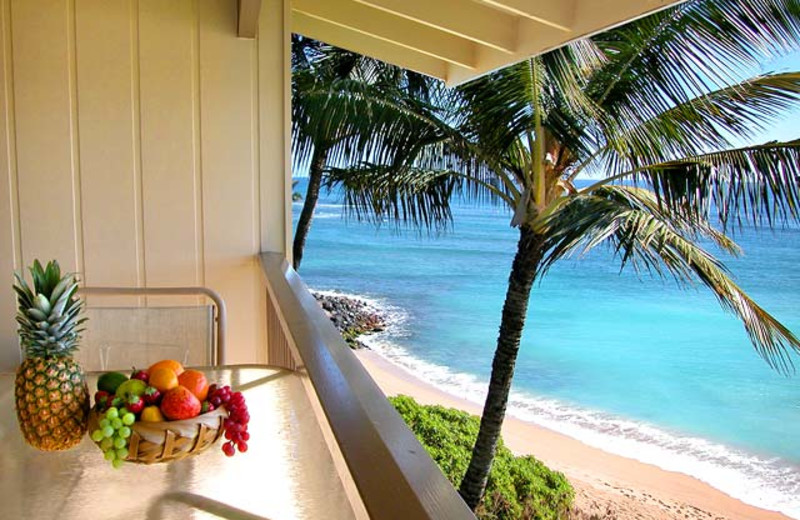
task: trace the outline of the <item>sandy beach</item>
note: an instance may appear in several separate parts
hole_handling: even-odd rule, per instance
[[[503,433],[506,445],[517,454],[532,454],[554,469],[561,471],[569,478],[576,490],[574,519],[682,519],[729,519],[766,520],[787,519],[787,516],[748,505],[690,476],[661,469],[655,466],[611,454],[554,431],[511,417],[506,417]],[[370,350],[357,350],[356,354],[378,385],[387,396],[402,394],[411,396],[425,404],[437,404],[462,409],[477,415],[481,411],[475,404],[443,392]]]

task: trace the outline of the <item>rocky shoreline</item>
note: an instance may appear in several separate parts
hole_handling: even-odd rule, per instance
[[[363,335],[384,331],[387,324],[387,315],[364,300],[354,297],[311,291],[322,308],[350,347],[354,349],[369,348],[357,338]]]

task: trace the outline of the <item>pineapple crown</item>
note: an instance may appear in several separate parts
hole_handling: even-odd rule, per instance
[[[17,295],[18,309],[16,320],[19,325],[18,334],[27,357],[71,356],[77,349],[82,330],[77,328],[87,320],[82,315],[84,301],[75,296],[78,286],[77,276],[73,273],[62,274],[58,262],[54,260],[49,262],[44,269],[37,258],[30,269],[33,285],[32,289],[21,274],[14,273],[16,281],[13,287]]]

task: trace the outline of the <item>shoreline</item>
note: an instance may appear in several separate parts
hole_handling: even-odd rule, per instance
[[[717,519],[788,520],[788,516],[747,504],[691,476],[662,469],[656,466],[610,453],[549,429],[508,415],[503,426],[503,437],[507,446],[516,454],[532,454],[553,469],[563,472],[575,487],[576,518],[595,519],[605,518],[670,520],[675,519]],[[421,404],[436,404],[461,409],[480,416],[480,407],[471,402],[447,393],[415,376],[404,368],[393,363],[376,352],[362,349],[353,351],[386,396],[401,394],[412,396]]]

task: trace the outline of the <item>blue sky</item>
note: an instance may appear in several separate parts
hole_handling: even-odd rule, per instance
[[[800,138],[800,102],[797,107],[789,112],[767,130],[761,133],[753,139],[753,143],[759,143],[774,140],[785,141]],[[772,72],[783,72],[800,71],[800,50],[784,57],[763,64],[761,72],[765,73]]]

